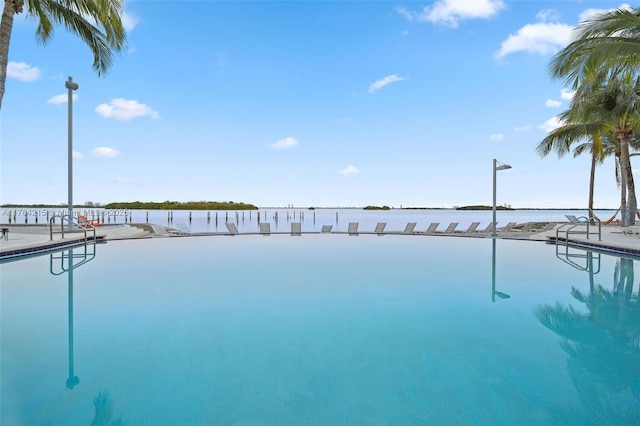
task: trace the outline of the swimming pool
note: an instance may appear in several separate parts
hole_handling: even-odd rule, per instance
[[[577,250],[556,257],[556,247],[535,242],[437,237],[316,235],[299,237],[275,236],[208,237],[111,242],[97,246],[95,255],[77,257],[74,262],[86,261],[69,275],[64,252],[1,265],[1,424],[79,425],[107,419],[113,424],[193,425],[204,424],[355,425],[368,424],[632,424],[640,418],[640,310],[633,269],[639,261]]]

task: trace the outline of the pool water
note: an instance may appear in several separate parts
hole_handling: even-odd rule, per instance
[[[504,425],[637,424],[640,419],[640,305],[633,271],[639,261],[575,249],[556,255],[556,247],[536,242],[447,237],[310,235],[300,237],[276,236],[201,237],[112,242],[95,247],[95,256],[74,248],[74,264],[85,262],[69,273],[68,251],[1,264],[1,423],[5,425],[91,425],[369,425],[374,424]]]

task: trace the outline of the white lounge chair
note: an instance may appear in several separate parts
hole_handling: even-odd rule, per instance
[[[504,232],[508,232],[512,231],[513,227],[518,224],[516,223],[518,222],[510,222],[500,231]]]
[[[302,233],[301,228],[301,222],[292,222],[291,225],[291,235],[294,236],[301,236]]]
[[[228,236],[229,235],[236,235],[239,233],[235,224],[233,223],[225,223],[226,226],[229,232]]]
[[[384,230],[386,226],[386,222],[378,222],[376,226],[374,232],[375,233],[378,235],[384,235]]]
[[[474,222],[467,228],[467,230],[462,232],[467,233],[471,233],[475,232],[477,228],[480,224],[480,222]]]
[[[192,232],[188,225],[187,225],[184,223],[176,223],[176,226],[180,232],[180,235],[188,235],[192,234]]]
[[[622,227],[621,230],[623,234],[628,235],[636,236],[640,238],[640,227],[634,226],[629,226],[627,227]]]
[[[413,234],[416,224],[415,222],[408,222],[403,232],[403,234]]]
[[[358,232],[358,227],[359,223],[357,222],[350,222],[348,226],[348,231],[349,235],[359,235]]]
[[[570,223],[584,223],[588,222],[588,219],[584,217],[581,217],[579,218],[574,215],[565,215]]]
[[[454,223],[450,223],[450,224],[446,229],[444,232],[445,233],[454,233],[456,228],[458,224],[458,222],[452,222]]]
[[[431,223],[425,232],[427,234],[432,234],[436,232],[437,228],[439,225],[439,223]]]
[[[489,233],[493,232],[494,228],[494,226],[493,222],[486,227],[484,231],[480,231],[484,233]],[[499,222],[496,222],[496,226],[497,224]]]
[[[259,224],[260,234],[262,235],[266,235],[266,236],[270,235],[270,223],[266,222],[266,223],[264,222]]]
[[[149,224],[155,236],[159,236],[166,237],[174,235],[179,235],[179,232],[175,231],[169,231],[165,226],[153,224]]]

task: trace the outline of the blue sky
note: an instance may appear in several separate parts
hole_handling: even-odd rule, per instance
[[[595,11],[625,6],[615,1],[518,1],[481,0],[389,1],[127,1],[128,51],[118,54],[108,75],[99,78],[91,69],[92,57],[88,47],[60,27],[46,47],[35,43],[35,23],[21,17],[16,19],[10,47],[8,76],[0,121],[1,203],[67,203],[67,93],[64,82],[70,75],[79,85],[74,102],[74,202],[201,200],[246,202],[265,207],[294,205],[327,207],[376,205],[438,207],[492,203],[492,158],[511,165],[512,169],[498,172],[498,203],[515,207],[586,208],[590,158],[539,158],[534,147],[557,122],[554,117],[567,107],[572,93],[562,82],[549,79],[548,64],[553,54],[569,43],[572,28]],[[597,169],[596,208],[618,208],[619,200],[612,159]],[[639,160],[631,158],[635,172],[640,169]]]

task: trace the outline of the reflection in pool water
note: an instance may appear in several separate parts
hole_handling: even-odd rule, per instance
[[[633,260],[581,251],[554,256],[555,247],[537,243],[476,239],[388,236],[328,236],[215,237],[119,242],[98,246],[95,254],[80,253],[78,249],[1,265],[2,424],[372,424],[633,424],[639,417],[640,315]],[[583,261],[579,269],[559,260]]]

